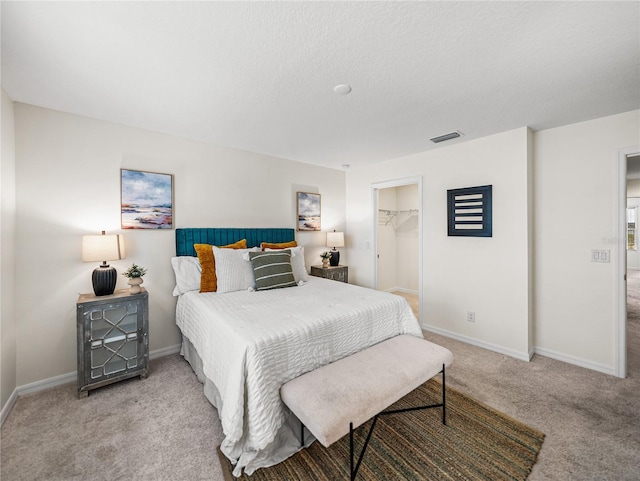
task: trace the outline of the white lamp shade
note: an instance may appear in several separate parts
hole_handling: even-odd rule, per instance
[[[87,235],[83,236],[82,249],[82,260],[87,262],[96,261],[102,261],[117,260],[125,258],[124,240],[122,235],[106,235]]]
[[[326,246],[331,247],[344,247],[344,232],[327,232]]]

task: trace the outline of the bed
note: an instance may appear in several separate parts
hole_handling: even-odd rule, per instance
[[[258,468],[276,464],[299,450],[299,424],[280,399],[279,390],[282,384],[302,374],[400,334],[409,334],[422,337],[421,329],[406,300],[398,296],[317,277],[307,277],[293,287],[259,291],[250,288],[221,293],[213,292],[201,293],[196,289],[179,292],[176,310],[176,322],[183,336],[182,352],[204,385],[205,395],[218,410],[225,438],[220,449],[235,464],[234,475],[251,474]],[[176,229],[176,259],[194,264],[194,243],[225,245],[247,238],[247,248],[259,246],[261,242],[278,243],[294,240],[294,229]],[[243,253],[216,250],[222,262],[216,261],[216,271],[225,269],[224,256],[239,258]]]

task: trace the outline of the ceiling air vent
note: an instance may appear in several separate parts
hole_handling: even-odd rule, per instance
[[[458,131],[454,131],[454,132],[449,133],[436,137],[430,139],[433,143],[438,143],[446,141],[460,137],[462,133]]]

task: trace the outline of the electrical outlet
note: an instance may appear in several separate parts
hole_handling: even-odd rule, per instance
[[[471,311],[468,311],[467,314],[467,321],[470,322],[475,322],[475,312]]]

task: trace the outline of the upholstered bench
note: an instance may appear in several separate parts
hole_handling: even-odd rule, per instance
[[[307,373],[284,384],[280,391],[283,401],[301,422],[301,444],[304,445],[304,425],[326,448],[349,432],[350,436],[350,462],[351,480],[355,478],[379,415],[394,414],[401,412],[438,407],[442,407],[442,423],[446,423],[445,367],[451,365],[454,356],[448,349],[417,337],[409,335],[400,335]],[[442,373],[442,403],[390,411],[384,410],[438,373]],[[356,465],[354,467],[353,430],[372,418],[374,419]]]

